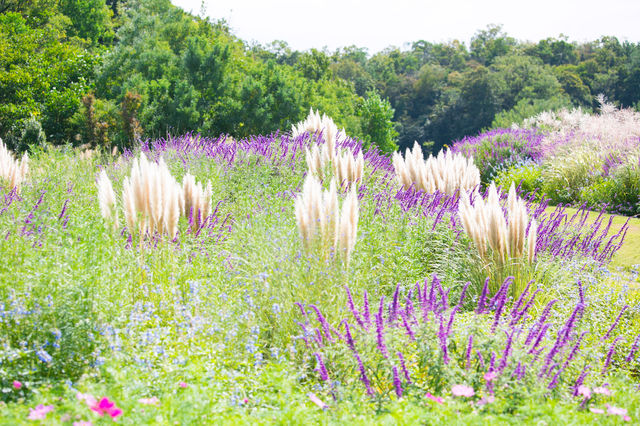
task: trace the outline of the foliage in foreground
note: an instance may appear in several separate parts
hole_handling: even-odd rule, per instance
[[[302,189],[306,168],[304,149],[321,140],[306,133],[294,138],[284,134],[238,141],[202,138],[192,135],[149,142],[122,157],[80,155],[69,148],[37,152],[30,162],[31,173],[19,193],[4,190],[0,226],[2,316],[1,385],[3,423],[34,423],[26,418],[42,412],[48,424],[61,424],[67,419],[105,424],[116,411],[94,411],[105,398],[123,412],[116,418],[123,424],[295,423],[371,423],[514,422],[543,416],[551,423],[589,422],[596,418],[615,425],[623,417],[598,415],[580,408],[585,397],[573,396],[577,376],[588,363],[593,367],[583,383],[591,389],[602,386],[614,394],[593,393],[583,408],[607,409],[606,404],[627,410],[632,419],[640,415],[634,388],[638,354],[632,355],[638,332],[636,291],[603,276],[602,269],[621,243],[622,234],[609,239],[603,222],[585,227],[582,212],[569,219],[561,208],[550,216],[530,198],[525,205],[529,216],[540,223],[535,261],[529,269],[488,267],[476,256],[457,216],[458,196],[399,189],[390,160],[373,151],[364,152],[364,175],[357,187],[359,208],[358,235],[348,266],[303,251],[297,230],[293,202]],[[199,181],[211,181],[214,210],[198,232],[182,216],[175,239],[148,234],[140,244],[124,226],[114,233],[112,223],[101,218],[96,183],[101,169],[107,172],[118,196],[140,150],[153,162],[163,158],[171,174],[179,180],[188,172]],[[538,367],[549,358],[548,371],[539,379],[539,369],[528,369],[521,381],[507,373],[488,380],[493,356],[498,370],[509,339],[500,329],[511,330],[512,349],[502,372],[512,373],[535,357],[519,344],[532,329],[540,333]],[[487,275],[500,284],[515,270],[518,285],[534,280],[525,299],[529,306],[518,322],[510,326],[520,293],[487,294],[485,313],[475,315]],[[436,274],[439,279],[435,307],[422,317],[415,285]],[[371,300],[371,321],[368,333],[354,326],[347,286],[360,313],[365,292]],[[413,341],[404,324],[409,299],[422,326],[408,325],[423,338]],[[368,393],[342,320],[346,318],[371,387]],[[374,300],[390,359],[381,352],[373,311]],[[485,364],[477,356],[466,371],[466,351],[470,334]],[[454,385],[468,385],[478,394],[474,397],[454,396]],[[348,138],[337,145],[359,154],[359,142]],[[408,384],[396,355],[401,350],[412,385]],[[397,396],[393,366],[402,382],[402,399]],[[538,320],[552,299],[558,299],[542,324]],[[566,368],[562,367],[577,343],[578,351]],[[564,343],[554,356],[549,355],[559,338]],[[578,279],[584,284],[584,296],[579,294]],[[556,387],[548,387],[559,371]],[[327,326],[316,321],[320,312]],[[564,327],[574,316],[573,329]],[[495,335],[490,329],[498,317]],[[466,286],[464,303],[458,303]]]

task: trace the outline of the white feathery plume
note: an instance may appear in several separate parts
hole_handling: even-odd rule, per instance
[[[123,185],[123,200],[125,219],[128,228],[131,233],[134,233],[136,221],[137,219],[136,206],[134,194],[129,178],[125,177]]]
[[[103,217],[108,220],[113,220],[115,229],[118,228],[116,208],[116,196],[111,182],[105,170],[102,170],[98,179],[98,196],[101,213]]]
[[[529,263],[532,264],[535,258],[537,239],[537,233],[538,227],[537,223],[535,219],[532,219],[527,239],[528,259]]]
[[[21,184],[25,179],[28,172],[28,155],[25,153],[20,161],[16,160],[0,138],[0,180],[8,182],[9,191],[15,189],[19,193],[21,189]]]

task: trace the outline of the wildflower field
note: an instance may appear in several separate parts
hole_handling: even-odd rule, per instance
[[[214,139],[190,134],[139,143],[122,155],[62,148],[34,151],[22,162],[0,164],[16,178],[3,177],[0,202],[0,423],[61,425],[346,424],[626,424],[640,421],[640,304],[638,267],[614,256],[627,249],[625,239],[638,220],[618,222],[583,208],[551,207],[548,198],[505,181],[503,188],[486,182],[478,159],[444,153],[425,161],[419,148],[391,159],[334,129],[331,122],[314,114],[291,132],[238,140],[224,136]]]

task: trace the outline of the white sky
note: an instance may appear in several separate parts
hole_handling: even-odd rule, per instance
[[[470,39],[478,29],[485,29],[488,24],[501,24],[508,35],[520,40],[538,41],[548,37],[557,37],[562,33],[568,36],[570,41],[591,41],[603,35],[616,36],[619,40],[640,41],[640,0],[531,0],[526,2],[515,0],[424,0],[420,1],[398,0],[327,0],[314,2],[302,0],[204,0],[207,15],[214,19],[226,18],[237,37],[247,41],[254,40],[264,45],[275,40],[285,40],[293,50],[328,47],[332,51],[339,47],[354,45],[368,48],[371,55],[389,46],[403,47],[404,43],[420,40],[435,42],[457,39],[469,46]],[[174,4],[197,15],[200,15],[202,0],[172,0]]]

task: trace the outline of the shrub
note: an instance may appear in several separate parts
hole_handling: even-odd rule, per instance
[[[494,181],[497,185],[503,188],[510,187],[512,183],[520,187],[521,194],[526,195],[536,192],[536,199],[540,199],[542,193],[540,189],[543,185],[543,180],[542,169],[539,164],[532,161],[522,161],[506,169],[499,170]]]

